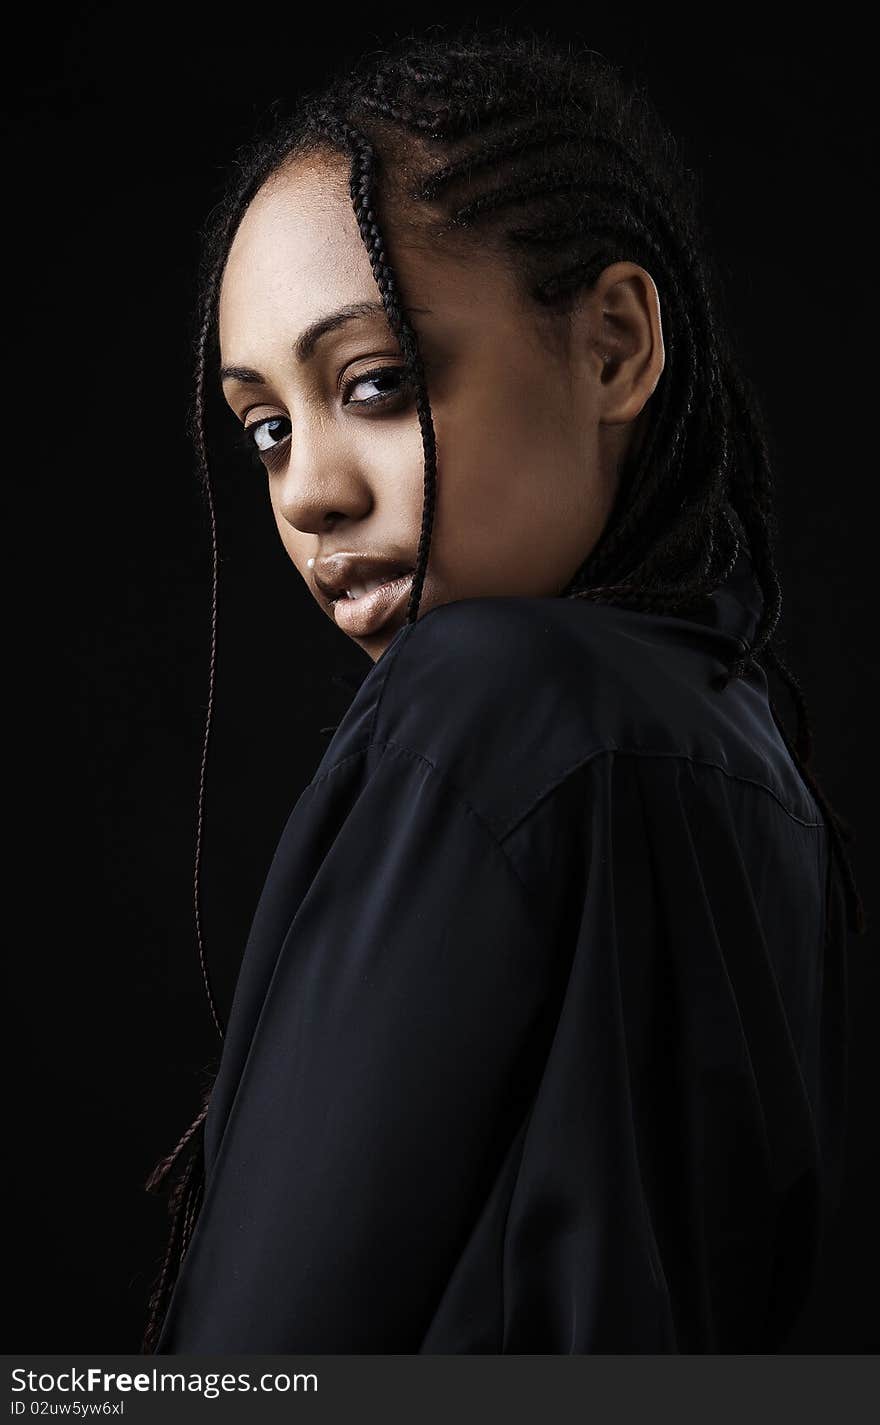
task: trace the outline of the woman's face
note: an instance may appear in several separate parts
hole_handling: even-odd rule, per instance
[[[259,450],[278,532],[288,554],[321,609],[376,661],[406,618],[409,583],[401,580],[372,599],[372,622],[366,599],[331,599],[320,587],[393,577],[416,566],[424,486],[423,446],[414,396],[404,385],[402,355],[387,321],[348,194],[348,161],[304,158],[274,176],[251,201],[233,241],[222,282],[219,313],[223,394]],[[419,610],[475,595],[558,595],[597,541],[614,501],[618,467],[663,365],[657,294],[650,276],[630,262],[608,267],[573,319],[564,343],[542,337],[538,310],[519,298],[513,276],[473,238],[465,259],[415,242],[389,241],[399,291],[419,338],[437,442],[436,500],[430,556]],[[358,568],[356,556],[385,557],[388,568]]]

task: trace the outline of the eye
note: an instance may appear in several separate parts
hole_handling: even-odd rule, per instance
[[[350,380],[344,385],[343,392],[346,404],[370,405],[384,401],[402,392],[409,382],[405,368],[385,366],[359,375]],[[374,393],[356,397],[352,394],[370,386]]]
[[[274,416],[253,423],[245,427],[243,440],[247,449],[265,453],[270,452],[280,443],[278,427],[286,425],[291,426],[288,417]],[[285,438],[289,431],[280,431],[280,439]]]
[[[342,387],[343,404],[364,407],[383,406],[392,410],[397,409],[401,397],[409,392],[410,379],[404,366],[384,366],[349,379]],[[292,435],[291,421],[287,416],[274,415],[251,423],[239,431],[237,443],[259,468],[269,464],[273,455]]]

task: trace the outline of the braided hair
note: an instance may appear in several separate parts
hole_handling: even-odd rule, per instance
[[[194,898],[200,964],[213,1021],[223,1039],[205,960],[199,909],[199,874],[205,770],[211,723],[216,645],[217,537],[205,433],[206,374],[216,351],[220,285],[232,240],[250,201],[270,176],[301,157],[348,158],[350,200],[387,318],[399,344],[416,403],[424,454],[423,514],[406,622],[417,620],[429,552],[435,504],[437,449],[417,335],[408,319],[387,247],[391,232],[416,228],[438,247],[481,242],[508,262],[536,309],[548,319],[566,317],[577,298],[613,261],[632,260],[647,268],[662,295],[666,362],[649,408],[645,437],[624,462],[614,503],[599,539],[560,596],[679,616],[700,609],[730,573],[744,544],[763,597],[755,633],[714,683],[720,692],[754,665],[777,672],[797,707],[797,729],[790,737],[771,696],[769,706],[784,743],[818,803],[830,834],[826,935],[833,894],[843,895],[847,928],[863,935],[867,920],[844,843],[854,840],[851,828],[830,806],[811,767],[813,736],[805,693],[771,642],[781,617],[782,593],[774,556],[776,529],[769,444],[755,391],[739,366],[723,316],[722,292],[700,222],[696,178],[679,159],[676,144],[645,92],[624,80],[616,66],[594,52],[503,29],[454,37],[409,35],[361,59],[350,71],[297,101],[290,113],[275,102],[269,127],[238,150],[227,192],[210,216],[204,241],[195,336],[195,387],[190,423],[210,519],[213,553],[210,690],[200,779]],[[197,1117],[146,1182],[154,1191],[176,1167],[178,1177],[168,1196],[171,1233],[150,1300],[142,1351],[154,1350],[176,1275],[191,1239],[204,1188],[204,1126],[211,1090],[207,1088]]]

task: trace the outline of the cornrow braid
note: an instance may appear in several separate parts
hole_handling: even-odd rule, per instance
[[[429,558],[436,497],[437,445],[419,342],[398,287],[380,214],[402,213],[423,222],[436,243],[489,242],[518,277],[542,317],[564,316],[611,262],[632,259],[648,269],[662,296],[666,361],[637,453],[621,467],[618,493],[600,538],[559,596],[678,616],[704,608],[746,547],[763,600],[751,644],[744,642],[714,684],[720,692],[755,668],[776,672],[796,704],[797,734],[791,739],[771,697],[769,707],[788,751],[820,807],[830,837],[825,934],[829,933],[834,865],[842,877],[848,928],[864,934],[866,916],[844,844],[853,832],[831,807],[812,770],[813,735],[803,690],[771,643],[781,616],[782,594],[776,563],[772,465],[759,401],[738,363],[722,308],[723,291],[699,220],[694,181],[661,118],[643,91],[625,84],[616,67],[595,53],[505,31],[458,37],[407,36],[361,61],[322,90],[302,96],[289,114],[278,100],[271,107],[271,127],[244,144],[233,159],[233,179],[205,226],[195,336],[195,391],[189,420],[210,518],[213,564],[209,698],[200,778],[195,877],[195,913],[200,966],[214,1024],[223,1039],[204,954],[198,893],[205,774],[214,692],[217,616],[217,535],[205,431],[206,372],[216,350],[219,294],[229,249],[248,204],[266,180],[289,162],[308,155],[348,158],[351,205],[389,324],[398,340],[415,400],[424,454],[423,512],[406,622],[416,622]],[[210,1101],[209,1087],[197,1117],[147,1180],[150,1191],[177,1175],[168,1195],[171,1234],[152,1294],[142,1350],[154,1350],[177,1273],[192,1237],[204,1191],[204,1128]]]

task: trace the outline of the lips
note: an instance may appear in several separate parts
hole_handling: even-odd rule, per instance
[[[385,555],[361,553],[340,552],[319,557],[314,563],[313,576],[316,587],[330,604],[342,597],[356,600],[412,571],[414,566],[408,559]]]
[[[376,577],[363,582],[354,582],[344,590],[343,594],[335,597],[342,597],[352,600],[359,599],[388,583],[393,582],[389,579]],[[400,571],[401,575],[412,571]]]
[[[362,637],[377,632],[401,612],[411,589],[414,571],[409,571],[377,585],[376,580],[371,581],[375,586],[355,598],[344,593],[332,600],[333,617],[338,627],[351,636]],[[354,595],[358,585],[350,591]]]

